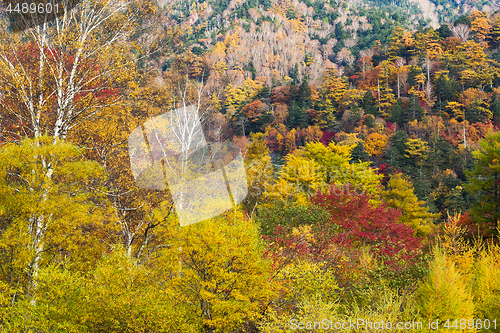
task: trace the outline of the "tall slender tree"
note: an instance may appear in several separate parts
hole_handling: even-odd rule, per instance
[[[467,173],[467,183],[465,187],[469,192],[475,195],[477,199],[473,204],[472,213],[476,220],[481,223],[488,223],[495,227],[500,227],[500,136],[500,132],[488,135],[485,139],[480,141],[480,149],[474,152],[475,161],[473,170]]]

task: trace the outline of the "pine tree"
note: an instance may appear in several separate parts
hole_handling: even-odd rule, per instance
[[[465,186],[466,190],[478,197],[473,204],[472,213],[474,218],[479,222],[484,223],[488,223],[494,226],[500,227],[500,135],[500,131],[495,134],[489,135],[483,140],[479,141],[481,148],[473,153],[475,160],[474,170],[466,173],[468,182]]]
[[[361,141],[354,147],[351,154],[352,156],[350,163],[358,163],[359,161],[364,162],[369,162],[370,160],[370,156],[366,151],[363,142]]]
[[[301,128],[307,127],[308,120],[307,117],[308,116],[306,112],[298,105],[296,101],[292,101],[290,104],[289,108],[288,127],[291,129],[300,127]]]
[[[405,155],[405,151],[407,147],[408,136],[405,132],[400,130],[394,133],[390,138],[390,147],[387,154],[387,158],[390,165],[398,169],[404,168],[408,164],[408,159]]]
[[[450,28],[449,29],[448,24],[442,24],[438,30],[436,31],[438,32],[440,37],[443,39],[447,38],[452,36],[452,32]]]
[[[491,111],[493,115],[493,123],[498,126],[500,126],[500,99],[497,97],[495,97],[490,107]]]
[[[421,120],[424,114],[424,111],[420,104],[420,102],[418,98],[413,92],[410,96],[408,108],[405,111],[404,116],[404,120],[405,122],[409,122],[418,119],[416,120]]]
[[[303,111],[312,107],[311,94],[311,90],[307,81],[308,80],[304,80],[300,86],[297,92],[297,104]]]
[[[371,114],[375,116],[379,115],[378,114],[378,111],[376,105],[376,101],[373,94],[371,90],[369,90],[364,94],[363,99],[360,106],[363,108],[366,114]]]
[[[417,85],[417,81],[416,77],[420,74],[421,74],[421,69],[417,66],[411,66],[409,71],[408,78],[408,84],[411,88],[412,87]]]
[[[399,99],[397,103],[394,104],[392,108],[390,117],[390,121],[394,123],[397,123],[400,127],[403,126],[404,122],[403,114],[403,110],[401,106],[401,99]]]
[[[449,79],[447,75],[441,74],[437,79],[434,86],[435,96],[445,105],[447,101],[451,101],[454,97],[455,93],[458,88],[455,81]]]

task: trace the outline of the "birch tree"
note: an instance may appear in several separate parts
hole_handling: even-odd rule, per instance
[[[210,143],[204,134],[203,125],[209,117],[211,103],[204,84],[191,82],[186,79],[177,83],[171,90],[177,91],[173,97],[170,110],[150,119],[134,130],[129,137],[129,147],[132,169],[136,182],[140,187],[159,190],[170,189],[181,225],[185,225],[204,220],[217,215],[231,208],[242,200],[246,194],[246,189],[240,188],[239,183],[245,183],[243,161],[239,151],[230,145],[224,146],[220,141],[220,130],[208,131],[217,134],[214,142]],[[231,193],[226,193],[229,185],[231,184]]]
[[[13,304],[18,296],[30,295],[33,304],[36,298],[38,273],[41,266],[50,262],[64,266],[66,257],[75,264],[88,253],[95,257],[94,251],[103,251],[98,241],[93,238],[91,230],[99,229],[99,224],[102,223],[99,193],[93,193],[103,176],[102,170],[97,163],[83,160],[80,151],[72,144],[64,143],[59,140],[54,144],[52,137],[45,136],[34,139],[23,139],[20,145],[13,143],[3,145],[0,150],[0,279],[7,283],[14,292],[11,296]],[[47,171],[47,164],[51,169],[50,175]],[[84,261],[90,260],[88,255]]]
[[[62,5],[63,13],[51,22],[46,21],[33,28],[16,33],[9,32],[5,21],[0,28],[0,81],[2,128],[2,140],[17,141],[26,136],[37,139],[46,136],[50,137],[54,145],[60,140],[65,140],[70,132],[78,125],[96,115],[104,108],[117,103],[120,98],[120,92],[128,88],[127,84],[131,81],[133,63],[130,54],[130,43],[124,43],[134,28],[133,16],[128,9],[130,3],[117,1],[84,0],[73,11]],[[48,226],[54,223],[52,214],[37,211],[37,207],[33,207],[32,212],[26,218],[26,226],[33,241],[30,246],[34,254],[33,264],[29,267],[32,287],[35,291],[42,254],[45,250]],[[40,199],[42,203],[49,202],[53,193],[51,186],[54,173],[54,165],[51,156],[39,154],[34,149],[32,158],[40,161],[42,169],[37,171],[47,180]],[[33,144],[37,145],[39,141],[35,140]]]
[[[57,138],[65,139],[69,131],[79,123],[97,114],[104,107],[117,102],[119,89],[126,85],[130,71],[131,59],[127,57],[130,46],[123,42],[132,30],[134,23],[127,11],[127,3],[116,1],[105,2],[89,0],[84,2],[75,9],[64,14],[50,23],[46,22],[34,28],[15,34],[10,33],[3,27],[0,37],[0,80],[2,88],[2,108],[5,115],[15,120],[22,125],[21,134],[33,137],[38,137],[44,134]]]

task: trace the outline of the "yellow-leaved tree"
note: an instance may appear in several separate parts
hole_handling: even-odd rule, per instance
[[[57,141],[66,140],[75,128],[96,116],[105,108],[116,105],[124,93],[137,88],[136,57],[132,54],[137,44],[131,41],[131,35],[137,31],[137,8],[133,2],[90,0],[79,3],[74,10],[67,12],[51,21],[13,35],[7,28],[4,21],[0,22],[0,92],[2,96],[2,139],[18,141],[25,136],[38,139],[45,135],[50,137],[54,147],[46,147],[50,140],[44,140],[40,147],[45,147],[43,153],[32,153],[35,163],[26,165],[31,171],[22,170],[28,174],[34,174],[44,180],[43,195],[39,197],[38,208],[50,204],[57,196],[57,186],[52,189],[60,179],[51,179],[56,176],[55,166],[57,153],[51,155],[46,152],[58,149]],[[42,260],[42,254],[48,251],[50,244],[47,240],[49,230],[46,226],[52,223],[53,214],[32,209],[23,217],[31,228],[34,256],[30,266],[25,268],[29,273],[33,289],[36,285],[36,279]]]
[[[372,194],[376,194],[379,188],[382,175],[377,175],[374,169],[370,168],[370,162],[349,163],[352,159],[351,152],[355,145],[338,145],[332,142],[327,146],[317,142],[308,142],[305,147],[298,149],[293,153],[286,156],[287,162],[281,171],[276,185],[279,185],[279,189],[287,188],[286,193],[304,202],[309,197],[315,194],[318,190],[325,191],[329,185],[334,184],[341,186],[345,186],[349,184],[355,188],[358,193],[365,192]],[[264,196],[275,197],[281,196],[276,190],[276,186],[269,186]]]
[[[338,111],[338,107],[341,100],[348,87],[348,85],[345,79],[339,75],[338,71],[334,68],[327,68],[323,74],[323,80],[321,88],[321,109],[319,112],[321,116],[318,119],[317,125],[321,127],[326,127],[331,125],[335,119],[335,116]]]
[[[157,269],[157,279],[169,285],[178,305],[187,309],[204,331],[218,331],[225,332],[241,329],[244,322],[257,322],[274,293],[270,284],[270,261],[263,259],[264,247],[256,224],[239,211],[235,210],[227,212],[215,218],[181,228],[176,218],[170,218],[162,226],[163,231],[160,236],[164,241],[162,248],[151,262]],[[162,213],[158,212],[158,219],[163,220]]]
[[[388,138],[386,135],[378,133],[371,133],[364,139],[365,147],[366,151],[372,156],[376,156],[381,157],[386,147],[388,142]]]
[[[424,201],[419,201],[416,195],[415,196],[412,182],[399,173],[396,173],[391,176],[386,188],[382,193],[381,197],[385,201],[393,208],[400,209],[402,214],[399,221],[410,226],[414,229],[416,236],[426,236],[432,229],[433,221],[439,217],[439,214],[430,213],[428,207],[426,207]]]
[[[474,278],[473,294],[476,307],[476,318],[483,318],[488,319],[491,321],[500,318],[500,246],[493,244],[489,244],[489,246],[480,253],[478,259],[475,263],[473,269]],[[500,332],[500,327],[492,328],[492,332]]]
[[[23,140],[20,145],[12,143],[0,147],[0,268],[0,279],[10,287],[9,296],[13,305],[17,299],[27,299],[34,303],[37,296],[38,277],[40,268],[57,262],[64,268],[66,263],[70,262],[73,268],[88,271],[95,263],[95,258],[103,251],[105,244],[96,237],[103,237],[103,223],[107,214],[101,186],[103,174],[102,170],[96,162],[85,161],[81,155],[81,151],[71,144],[59,141],[53,142],[53,138],[45,136],[40,138]],[[47,165],[50,165],[51,175],[47,175]]]
[[[463,276],[455,267],[455,263],[446,255],[442,249],[436,246],[433,252],[433,258],[430,263],[428,276],[426,276],[416,292],[416,299],[420,312],[422,318],[424,322],[439,320],[440,326],[443,332],[456,332],[457,330],[451,327],[454,321],[463,319],[467,322],[469,320],[474,319],[474,305],[470,285],[466,284]],[[466,325],[465,329],[459,329],[460,332],[473,332]],[[447,319],[448,321],[449,329],[444,328]]]

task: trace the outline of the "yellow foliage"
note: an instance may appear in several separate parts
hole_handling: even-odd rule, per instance
[[[426,159],[427,158],[428,148],[426,143],[419,138],[415,139],[414,139],[409,138],[406,144],[405,155],[405,156],[409,158],[415,159],[417,161],[422,161]]]
[[[371,133],[364,139],[365,147],[366,151],[371,155],[369,156],[376,156],[381,157],[386,147],[388,142],[388,138],[386,135],[377,133]]]
[[[416,293],[417,303],[420,309],[420,315],[423,321],[428,322],[428,320],[433,321],[437,319],[440,323],[440,332],[472,332],[475,331],[467,328],[458,330],[451,327],[453,320],[458,319],[470,320],[474,318],[474,305],[470,286],[466,284],[462,275],[455,267],[454,262],[439,248],[435,246],[434,253],[434,259],[430,262],[429,274],[420,285]],[[450,320],[450,329],[445,329],[443,326],[446,320]],[[427,331],[433,331],[424,325],[423,328]]]
[[[307,30],[307,25],[306,27],[305,23],[298,19],[293,19],[290,21],[292,28],[297,34],[301,34],[300,33]]]
[[[217,42],[212,49],[212,53],[219,55],[221,57],[225,57],[226,53],[226,45],[222,42]]]
[[[263,89],[264,83],[258,80],[254,80],[248,77],[244,82],[242,86],[238,87],[235,87],[231,85],[228,85],[225,90],[225,95],[227,112],[232,115],[238,111],[247,103],[253,99]]]
[[[163,225],[167,247],[165,247],[152,263],[157,269],[157,279],[164,282],[176,297],[176,302],[189,309],[191,313],[195,313],[201,325],[214,331],[228,332],[241,328],[246,320],[255,321],[261,317],[261,307],[266,305],[274,295],[270,281],[270,262],[262,258],[264,249],[257,226],[254,222],[244,217],[240,211],[230,211],[215,218],[185,227],[178,227],[176,219],[165,220]]]
[[[316,142],[308,142],[304,148],[298,149],[292,154],[286,156],[287,163],[280,173],[278,182],[267,191],[267,196],[279,197],[281,195],[287,198],[292,197],[303,201],[305,197],[315,194],[317,190],[325,191],[330,184],[344,185],[348,183],[355,186],[360,184],[368,193],[375,194],[378,190],[382,175],[378,175],[369,166],[369,162],[357,163],[350,163],[351,158],[351,152],[355,145],[337,145],[332,141],[327,148],[323,144]],[[302,192],[302,196],[298,195]]]
[[[418,237],[425,236],[432,230],[433,220],[438,218],[439,214],[431,214],[423,201],[419,201],[417,197],[414,193],[413,185],[410,180],[398,173],[391,176],[386,189],[382,193],[382,198],[393,208],[400,209],[402,214],[398,221],[412,227],[416,236]]]
[[[325,98],[325,105],[332,105],[332,103],[339,103],[341,100],[348,87],[348,85],[342,77],[339,77],[337,70],[333,68],[327,68],[323,74],[323,82],[321,88],[322,93]]]
[[[266,333],[285,333],[294,332],[290,325],[290,320],[295,320],[305,322],[313,322],[325,318],[331,319],[344,317],[337,314],[339,306],[336,302],[338,298],[338,287],[334,275],[325,263],[315,263],[305,260],[290,263],[286,266],[277,274],[275,278],[282,286],[282,291],[283,297],[275,301],[268,311],[265,319],[261,322],[260,329]]]
[[[465,119],[465,115],[463,109],[462,111],[463,104],[454,101],[450,101],[446,106],[446,108],[450,109],[450,110],[453,115],[455,119],[457,119],[461,118],[462,120]]]
[[[490,20],[486,17],[486,14],[480,11],[474,10],[469,16],[472,22],[471,23],[471,31],[476,33],[476,35],[479,39],[484,40],[489,33],[489,32],[491,28],[491,24]]]
[[[294,183],[299,186],[308,193],[315,193],[321,185],[324,178],[324,173],[317,162],[292,155],[287,155],[287,162],[280,174],[280,179],[283,179],[290,183]]]

